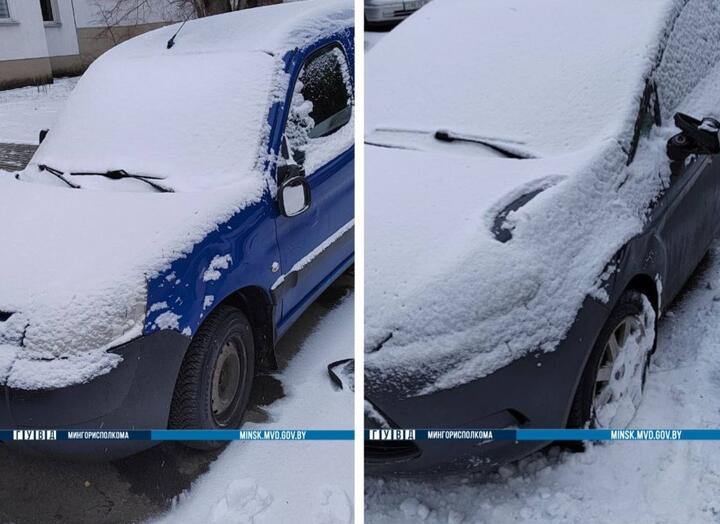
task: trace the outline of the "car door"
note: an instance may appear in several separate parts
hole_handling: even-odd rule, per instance
[[[699,155],[672,166],[671,184],[663,198],[662,212],[664,216],[660,220],[658,234],[666,249],[667,274],[663,286],[663,302],[667,303],[677,294],[702,258],[711,242],[717,233],[720,222],[720,159],[712,155]]]
[[[306,54],[291,90],[293,94],[284,131],[281,163],[292,164],[304,179],[309,189],[309,207],[295,216],[280,215],[277,220],[277,233],[283,274],[274,292],[282,299],[282,323],[291,321],[346,265],[353,255],[354,178],[353,90],[351,73],[344,47],[338,42],[332,42]],[[278,167],[278,177],[282,176],[283,169]],[[278,179],[278,186],[282,188],[283,180]]]
[[[660,215],[655,217],[659,222],[658,234],[665,249],[666,272],[664,276],[662,301],[665,305],[676,296],[703,256],[712,240],[716,236],[720,222],[720,159],[715,155],[692,155],[683,161],[671,163],[672,173],[669,186],[657,204]],[[656,86],[656,106],[667,126],[678,112],[706,111],[708,114],[691,114],[697,119],[714,116],[719,108],[690,109],[689,103],[693,92],[712,71],[714,62],[705,58],[715,45],[706,40],[706,25],[693,22],[705,16],[702,2],[691,2],[680,12],[664,49],[660,60],[653,73],[653,80]]]

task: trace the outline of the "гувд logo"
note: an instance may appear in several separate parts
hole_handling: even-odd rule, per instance
[[[57,440],[57,432],[54,430],[13,430],[13,440],[39,441],[42,440]]]

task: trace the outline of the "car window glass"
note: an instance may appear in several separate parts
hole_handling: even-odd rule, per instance
[[[708,73],[720,58],[720,47],[716,37],[708,36],[720,34],[720,17],[712,13],[716,8],[713,2],[702,0],[693,0],[684,6],[673,26],[673,30],[669,37],[660,62],[654,75],[658,88],[663,120],[671,120],[678,107],[694,88]]]
[[[322,51],[309,59],[304,66],[295,85],[292,102],[286,127],[286,136],[296,162],[301,163],[314,160],[319,161],[318,156],[327,156],[328,152],[339,153],[345,142],[343,138],[351,121],[353,109],[352,84],[345,55],[339,47],[333,46]],[[341,137],[331,138],[335,135],[342,135]],[[323,155],[320,150],[325,150]]]

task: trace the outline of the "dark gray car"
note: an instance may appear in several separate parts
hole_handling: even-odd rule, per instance
[[[432,3],[381,41],[367,60],[366,173],[366,341],[365,378],[366,428],[623,428],[630,423],[640,403],[650,357],[655,348],[657,320],[701,260],[720,227],[720,172],[717,116],[720,112],[720,10],[709,0],[551,2],[446,0]],[[477,468],[515,459],[545,446],[548,442],[399,441],[365,443],[367,472],[411,472]]]

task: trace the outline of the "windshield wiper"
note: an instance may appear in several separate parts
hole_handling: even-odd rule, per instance
[[[64,177],[64,173],[61,171],[43,164],[39,164],[37,168],[41,171],[46,171],[61,180],[70,187],[76,189],[81,189],[81,186],[75,184]]]
[[[497,152],[508,158],[515,159],[527,159],[537,157],[521,147],[515,147],[496,141],[458,134],[445,130],[437,130],[434,135],[435,139],[445,142],[464,142],[480,144]]]
[[[112,180],[129,179],[134,179],[142,181],[151,186],[158,191],[163,193],[174,192],[172,188],[165,187],[153,181],[156,180],[164,180],[164,178],[155,176],[131,174],[122,169],[120,170],[113,170],[105,172],[82,172],[70,173],[71,176],[101,176]]]

